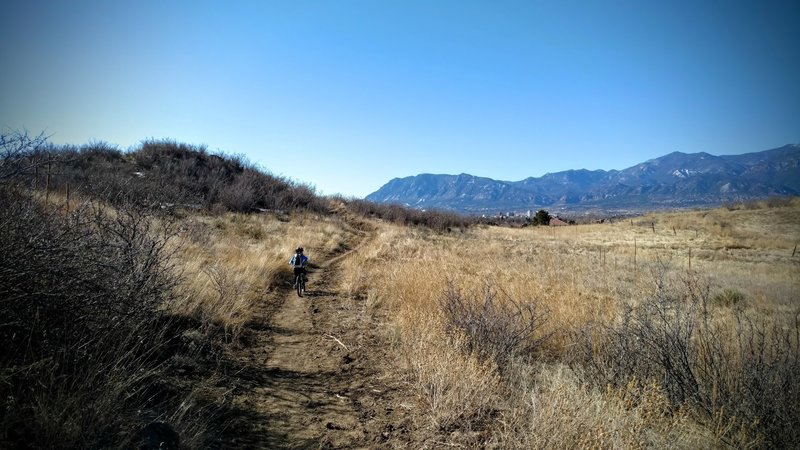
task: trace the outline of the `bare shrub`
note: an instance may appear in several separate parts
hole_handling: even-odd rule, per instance
[[[172,297],[176,280],[165,247],[173,234],[173,227],[163,218],[158,220],[136,207],[114,210],[89,203],[67,214],[39,203],[33,196],[0,186],[0,315],[0,336],[5,346],[0,358],[0,395],[4,399],[0,417],[0,447],[65,448],[106,448],[118,445],[137,432],[137,428],[180,403],[175,394],[151,388],[161,379],[171,357],[180,347],[180,334],[183,327],[162,312],[161,305]]]
[[[219,202],[231,211],[242,212],[246,212],[255,207],[257,200],[253,180],[248,176],[241,176],[234,181],[222,187],[221,188],[218,197]]]
[[[351,211],[362,216],[382,219],[399,225],[422,226],[441,232],[450,231],[456,228],[462,228],[475,224],[475,219],[444,211],[422,211],[398,205],[388,204],[380,204],[364,200],[352,199],[350,200],[343,200]]]
[[[773,195],[766,198],[745,200],[740,201],[736,203],[732,203],[728,202],[723,205],[728,211],[743,210],[755,210],[773,208],[781,208],[790,207],[796,200],[797,196],[783,196]]]
[[[800,442],[800,389],[797,382],[800,372],[800,352],[798,345],[800,322],[796,314],[788,321],[777,318],[761,318],[740,308],[713,308],[708,285],[692,274],[687,274],[672,284],[667,282],[663,269],[656,276],[656,290],[639,305],[627,305],[618,323],[608,326],[600,325],[585,331],[585,365],[596,382],[619,387],[634,379],[659,381],[674,408],[688,404],[711,424],[722,440],[736,446],[747,446],[760,443],[780,447],[793,446]]]
[[[552,334],[542,332],[547,319],[547,314],[537,302],[532,300],[521,302],[508,298],[503,301],[498,301],[496,292],[486,285],[482,300],[464,294],[450,282],[440,299],[440,305],[443,311],[448,331],[462,333],[467,336],[462,345],[467,354],[474,354],[484,360],[493,360],[501,370],[512,357],[526,357],[534,354]]]
[[[23,175],[29,175],[37,166],[42,164],[44,160],[36,157],[46,146],[47,137],[43,133],[36,136],[29,136],[26,131],[13,131],[8,133],[0,134],[0,181],[7,182],[9,179]]]
[[[695,328],[698,305],[698,299],[691,295],[687,298],[673,295],[666,288],[664,278],[659,278],[654,295],[636,307],[625,305],[620,322],[617,327],[610,327],[605,330],[610,339],[608,351],[603,354],[610,357],[603,368],[609,381],[621,383],[623,379],[617,379],[620,374],[631,374],[641,379],[655,378],[661,380],[665,390],[674,404],[679,404],[691,400],[696,401],[699,394],[697,381],[692,370],[692,364],[696,356],[691,341]]]
[[[154,140],[142,142],[141,147],[127,154],[110,144],[95,142],[80,146],[48,146],[44,137],[31,138],[24,134],[0,135],[0,179],[14,179],[15,183],[25,182],[43,189],[45,182],[49,191],[79,191],[90,197],[120,206],[132,203],[148,207],[202,209],[209,211],[249,212],[254,209],[307,210],[322,213],[328,212],[328,202],[317,195],[312,187],[270,174],[250,163],[242,155],[209,154],[204,147],[183,144],[168,140]],[[46,166],[46,174],[44,168],[36,174],[35,167]]]
[[[765,443],[775,447],[791,447],[800,444],[800,387],[797,382],[800,377],[800,348],[797,343],[800,332],[800,316],[796,313],[785,322],[769,320],[752,316],[738,309],[735,313],[737,323],[735,331],[737,337],[734,347],[716,357],[714,362],[704,360],[702,368],[706,389],[713,393],[713,383],[719,383],[718,378],[727,379],[728,383],[717,400],[717,410],[725,408],[757,424],[758,431],[764,435]],[[705,373],[718,367],[722,370],[731,371],[733,375],[711,372],[714,378]],[[731,368],[730,360],[737,362]]]
[[[0,226],[5,237],[0,245],[2,264],[0,268],[4,298],[2,308],[8,308],[9,316],[33,318],[54,317],[57,323],[47,324],[48,335],[74,327],[78,330],[88,321],[101,328],[112,329],[131,318],[151,315],[174,285],[164,248],[172,233],[169,227],[156,230],[152,220],[133,209],[115,211],[110,215],[97,205],[88,204],[66,216],[46,209],[30,198],[2,190],[3,207],[0,211]],[[24,327],[33,322],[25,320]]]

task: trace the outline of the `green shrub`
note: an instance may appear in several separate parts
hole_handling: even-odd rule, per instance
[[[551,216],[548,211],[542,209],[542,210],[537,211],[532,220],[533,225],[549,225],[551,218]]]
[[[711,297],[711,302],[716,305],[721,306],[733,306],[739,304],[745,300],[745,295],[736,289],[731,288],[727,288],[722,291],[715,294]]]

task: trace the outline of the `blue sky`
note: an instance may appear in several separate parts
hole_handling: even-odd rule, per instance
[[[425,173],[466,173],[511,181],[568,169],[621,169],[673,151],[733,154],[769,149],[800,140],[800,2],[794,1],[385,1],[239,1],[221,2],[135,1],[16,1],[4,2],[0,35],[0,128],[47,132],[55,143],[106,141],[126,149],[152,137],[206,145],[209,150],[242,154],[274,173],[311,184],[324,194],[366,195],[393,178]]]

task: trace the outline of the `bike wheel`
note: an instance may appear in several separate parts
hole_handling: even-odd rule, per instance
[[[296,284],[297,295],[302,298],[302,294],[304,290],[304,283],[302,279],[302,277],[300,277],[300,278]]]

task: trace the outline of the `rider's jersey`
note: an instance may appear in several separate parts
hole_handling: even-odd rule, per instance
[[[309,258],[304,255],[300,255],[294,254],[291,259],[290,261],[290,265],[296,268],[300,268],[305,267],[308,260],[308,259]]]

